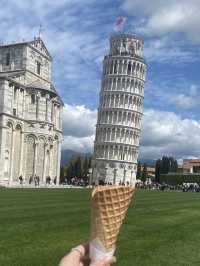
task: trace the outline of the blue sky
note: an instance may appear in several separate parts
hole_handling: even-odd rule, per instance
[[[0,38],[4,43],[31,40],[38,34],[39,25],[42,24],[43,30],[42,37],[54,59],[53,70],[53,80],[65,104],[63,121],[64,133],[63,147],[80,151],[91,151],[93,146],[94,130],[100,85],[102,62],[103,56],[108,53],[109,37],[113,31],[116,17],[120,15],[126,17],[126,22],[124,30],[142,35],[145,41],[145,47],[144,54],[148,64],[148,73],[145,94],[143,128],[141,142],[140,157],[157,158],[164,154],[172,155],[178,158],[199,157],[200,151],[200,123],[199,119],[200,103],[199,71],[200,61],[200,1],[194,0],[170,0],[166,1],[160,0],[61,0],[37,0],[33,1],[15,0],[0,0],[1,7],[0,14]]]

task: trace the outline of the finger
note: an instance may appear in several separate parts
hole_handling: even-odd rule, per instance
[[[105,259],[105,265],[108,266],[113,264],[116,263],[116,257],[111,257],[113,258]]]
[[[85,254],[86,256],[89,252],[89,245],[90,244],[87,243],[83,244],[85,250]]]
[[[108,260],[108,258],[100,260],[92,264],[89,265],[91,266],[109,266],[113,264],[114,263],[116,263],[116,259],[117,258],[114,257],[110,258]]]
[[[89,252],[89,244],[87,243],[85,243],[80,245],[79,244],[78,249],[79,247],[82,252],[84,256],[88,254]]]
[[[75,247],[70,251],[75,254],[76,253],[78,252],[81,258],[82,257],[83,257],[88,254],[89,250],[89,245],[87,244],[83,244],[79,245]]]

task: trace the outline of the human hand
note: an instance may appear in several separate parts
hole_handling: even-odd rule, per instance
[[[113,257],[109,259],[103,259],[99,261],[95,262],[91,264],[89,258],[88,260],[89,250],[89,245],[87,244],[85,245],[80,245],[75,248],[71,250],[71,252],[66,255],[61,261],[59,265],[60,266],[109,266],[116,262],[116,258],[114,257]]]

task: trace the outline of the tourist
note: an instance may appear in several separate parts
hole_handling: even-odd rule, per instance
[[[29,184],[31,184],[33,180],[33,176],[30,176],[29,180]]]
[[[51,181],[51,180],[50,176],[47,176],[46,179],[46,185],[50,185]]]
[[[37,182],[38,188],[40,183],[40,178],[41,177],[37,176]]]
[[[103,259],[93,263],[90,263],[88,259],[87,260],[89,249],[89,245],[87,244],[85,245],[80,245],[72,249],[70,253],[69,253],[63,258],[59,264],[59,266],[99,266],[109,266],[115,263],[116,262],[116,258],[114,257],[113,257],[109,259]]]
[[[21,185],[23,185],[23,178],[21,174],[19,177],[20,186]]]
[[[35,188],[37,185],[37,177],[35,173],[34,178]]]

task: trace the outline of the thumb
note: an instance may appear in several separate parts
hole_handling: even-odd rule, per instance
[[[90,266],[109,266],[113,264],[114,263],[116,263],[116,258],[114,257],[110,257],[112,258],[107,258],[97,261],[94,263],[90,264]]]
[[[104,260],[105,266],[108,266],[113,264],[116,263],[116,257],[112,256],[114,257],[112,257],[108,259],[108,258]]]

